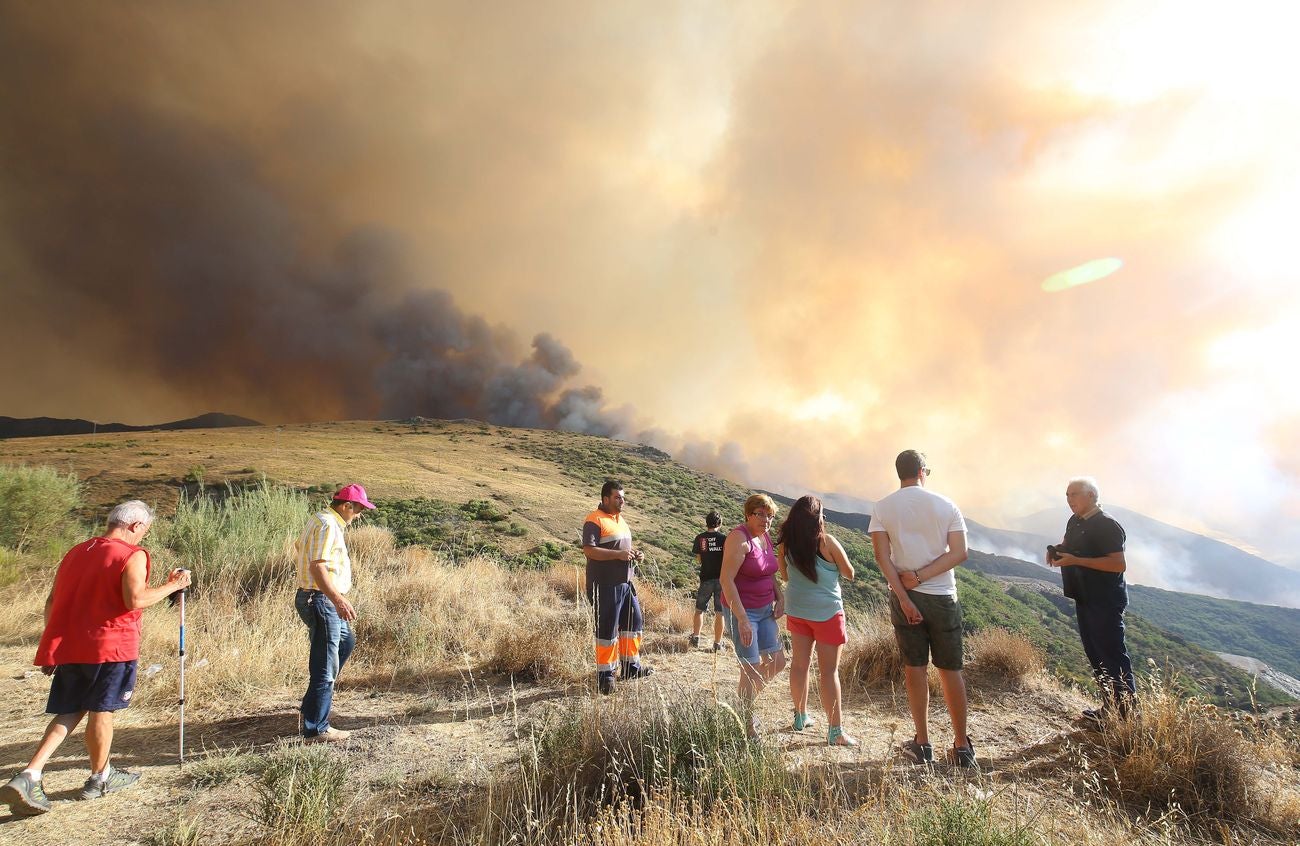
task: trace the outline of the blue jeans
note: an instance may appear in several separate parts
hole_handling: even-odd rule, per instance
[[[310,641],[309,664],[309,683],[300,708],[304,737],[312,737],[329,730],[329,716],[336,678],[353,650],[356,641],[349,623],[341,619],[334,605],[323,593],[299,589],[295,601],[296,610],[309,631]]]

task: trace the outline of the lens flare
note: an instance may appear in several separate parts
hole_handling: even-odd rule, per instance
[[[1047,278],[1042,284],[1042,289],[1047,292],[1057,292],[1099,280],[1116,272],[1123,264],[1122,260],[1117,258],[1104,258],[1090,261],[1070,269],[1055,274]]]

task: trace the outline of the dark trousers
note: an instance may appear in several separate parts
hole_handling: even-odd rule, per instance
[[[595,649],[598,678],[612,680],[621,663],[623,676],[639,673],[639,654],[644,618],[632,583],[605,585],[588,583],[587,594],[594,607],[595,621]]]
[[[301,706],[304,737],[312,737],[329,730],[329,716],[336,678],[355,647],[355,638],[349,623],[341,619],[334,605],[323,593],[299,589],[296,596],[295,606],[300,618],[308,628],[310,639],[309,664],[309,681]]]
[[[1104,707],[1114,702],[1122,715],[1126,713],[1136,691],[1131,662],[1125,643],[1124,604],[1092,603],[1077,601],[1076,616],[1083,647],[1101,691]]]

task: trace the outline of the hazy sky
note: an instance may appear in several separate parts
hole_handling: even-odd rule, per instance
[[[936,471],[930,483],[988,523],[1059,503],[1070,474],[1096,474],[1105,498],[1188,528],[1221,534],[1283,563],[1300,564],[1300,399],[1291,370],[1300,329],[1300,287],[1291,245],[1300,211],[1300,61],[1285,4],[1262,2],[741,3],[317,3],[39,3],[0,1],[0,325],[12,356],[0,373],[0,414],[74,416],[142,424],[216,409],[272,421],[424,411],[476,413],[652,440],[694,463],[760,486],[838,491],[876,499],[895,487],[891,458],[906,446],[926,450]],[[1047,294],[1041,283],[1054,272],[1107,256],[1124,261],[1118,273],[1089,285]]]

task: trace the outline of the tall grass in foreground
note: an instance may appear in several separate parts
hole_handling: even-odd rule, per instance
[[[1080,748],[1080,785],[1100,791],[1140,815],[1170,817],[1199,830],[1216,830],[1229,825],[1300,835],[1300,800],[1277,787],[1268,771],[1268,764],[1289,765],[1270,744],[1249,741],[1230,714],[1214,706],[1178,696],[1154,671],[1142,684],[1137,710],[1127,719],[1106,721],[1099,735]]]
[[[572,583],[572,568],[560,567],[550,572],[505,569],[492,560],[476,559],[460,564],[449,564],[440,554],[413,547],[398,549],[386,528],[360,525],[346,532],[353,559],[354,587],[349,596],[359,616],[353,625],[359,645],[340,677],[340,686],[392,684],[430,675],[494,672],[512,674],[522,681],[581,683],[592,677],[590,609],[582,595],[560,595],[557,585]],[[241,702],[263,698],[270,691],[299,691],[305,680],[308,647],[306,631],[293,606],[296,579],[290,573],[249,594],[239,570],[229,570],[207,582],[189,601],[187,611],[187,701],[237,708]],[[138,704],[166,703],[174,698],[177,682],[178,621],[175,612],[161,607],[146,613],[141,668],[159,664],[164,669],[140,686]],[[36,630],[40,627],[35,602],[27,618]],[[158,556],[157,570],[171,563]]]
[[[1292,843],[1300,832],[1295,819],[1276,813],[1280,808],[1197,819],[1166,804],[1165,809],[1140,808],[1092,791],[1081,796],[1060,790],[1060,782],[1106,772],[1101,757],[1081,765],[1070,746],[1063,747],[1053,773],[1027,790],[989,777],[925,771],[869,758],[797,758],[778,747],[750,748],[735,713],[696,690],[647,689],[644,694],[591,700],[574,707],[558,707],[519,728],[521,763],[516,771],[501,774],[478,791],[435,794],[417,806],[396,807],[384,800],[332,820],[322,844],[485,846],[489,844],[624,846],[781,846],[816,843],[922,846],[1036,846],[1040,844],[1083,844],[1087,846],[1140,846],[1224,843]],[[1236,751],[1242,777],[1256,803],[1270,785],[1258,769],[1260,746],[1248,743]],[[1180,730],[1191,737],[1215,732],[1222,717],[1198,706],[1182,712]],[[1148,783],[1141,771],[1115,769],[1113,777],[1136,790]],[[1197,770],[1222,762],[1183,758],[1176,745],[1171,751],[1176,765]],[[1144,702],[1145,713],[1164,723],[1163,702]],[[1104,734],[1099,749],[1115,740]]]
[[[575,681],[590,674],[590,621],[585,599],[558,599],[551,576],[535,571],[506,569],[490,559],[472,559],[454,566],[437,554],[417,548],[395,549],[391,534],[379,527],[363,527],[348,533],[357,550],[356,591],[358,641],[366,644],[366,661],[378,668],[388,667],[408,673],[471,670],[487,670],[515,674],[523,680]]]
[[[1044,801],[963,777],[951,780],[873,761],[802,763],[780,749],[748,746],[739,718],[728,708],[693,689],[590,701],[575,709],[558,709],[520,729],[521,765],[475,794],[433,799],[420,808],[399,810],[386,806],[378,819],[337,821],[324,843],[469,846],[493,844],[623,846],[839,844],[915,844],[919,846],[1030,846],[1046,843],[1107,844],[1183,843],[1115,817],[1080,828],[1074,815],[1060,816]]]

